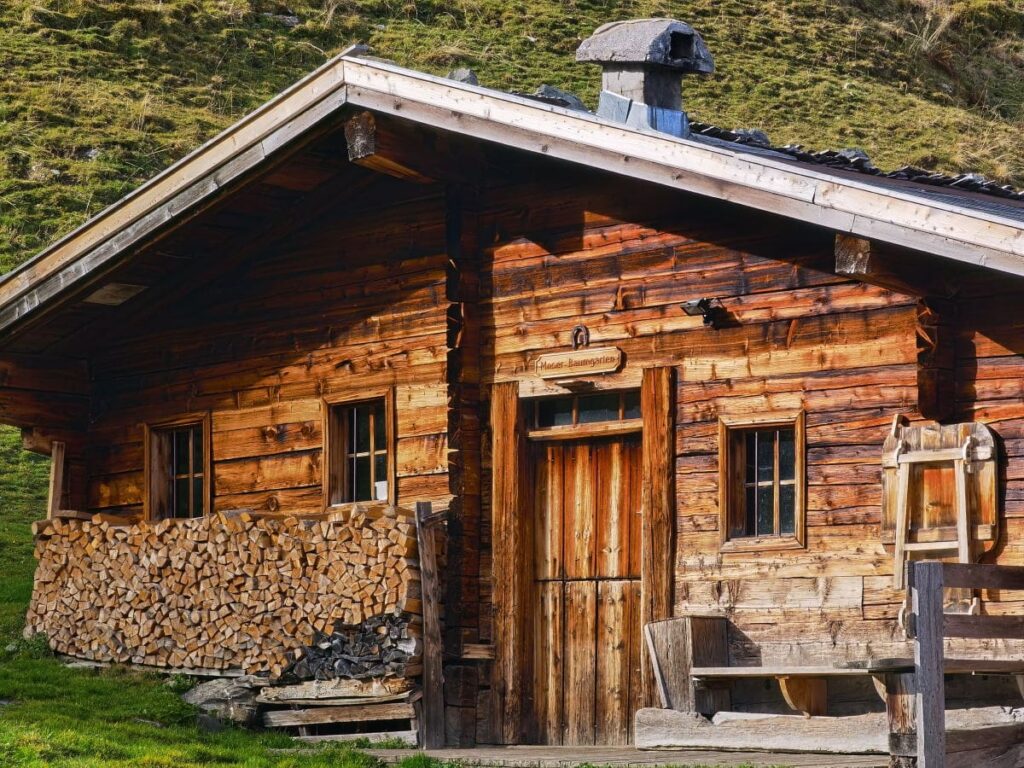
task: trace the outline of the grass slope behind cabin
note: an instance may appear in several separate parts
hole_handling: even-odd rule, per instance
[[[0,239],[0,271],[10,269],[183,155],[354,41],[369,42],[377,55],[439,75],[457,66],[473,66],[485,86],[529,91],[544,82],[578,92],[590,105],[596,102],[600,70],[572,60],[578,42],[605,21],[646,16],[674,16],[693,23],[703,34],[718,62],[715,76],[686,79],[685,106],[695,119],[731,128],[762,128],[779,144],[800,143],[816,149],[861,146],[884,168],[910,163],[948,171],[978,171],[1005,181],[1024,182],[1024,162],[1019,139],[1024,113],[1024,0],[687,0],[681,3],[632,0],[296,0],[286,3],[251,0],[7,0],[0,9]]]

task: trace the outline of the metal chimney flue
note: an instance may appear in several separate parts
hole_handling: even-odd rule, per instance
[[[700,35],[688,24],[674,20],[658,18],[616,22],[603,25],[580,45],[576,54],[577,61],[599,63],[602,67],[602,89],[597,115],[640,128],[649,128],[681,136],[689,134],[688,118],[682,108],[682,76],[691,73],[709,73],[714,71],[714,60]]]

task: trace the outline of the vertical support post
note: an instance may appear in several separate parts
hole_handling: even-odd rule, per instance
[[[60,512],[63,494],[65,471],[65,443],[61,441],[53,441],[51,451],[51,463],[49,481],[47,509],[47,518],[52,520]]]
[[[913,768],[916,763],[917,747],[917,713],[916,702],[917,692],[916,677],[913,672],[890,672],[883,675],[884,696],[888,725],[888,745],[890,757],[890,768]]]
[[[417,542],[419,555],[423,610],[424,649],[423,654],[423,688],[421,725],[422,731],[422,747],[427,748],[444,747],[444,711],[440,615],[438,603],[440,589],[435,542],[429,521],[432,506],[430,502],[417,502],[415,506],[417,527]]]
[[[675,369],[670,367],[644,368],[641,385],[642,447],[641,552],[641,593],[640,626],[669,617],[672,611],[672,593],[674,566],[675,495],[674,491],[675,460]],[[656,706],[657,687],[646,643],[641,643],[641,707]]]
[[[492,531],[495,656],[494,679],[492,689],[496,736],[501,743],[514,744],[523,742],[528,728],[532,649],[531,639],[533,620],[531,600],[533,548],[531,518],[528,507],[529,491],[526,476],[525,439],[517,382],[502,382],[492,385],[490,419],[492,446]]]
[[[964,458],[958,459],[954,461],[958,546],[958,558],[960,563],[971,564],[973,559],[967,486],[967,462],[969,458],[971,443],[969,439],[964,447]]]
[[[945,707],[943,649],[944,622],[943,605],[943,563],[927,561],[910,564],[910,573],[914,621],[914,655],[916,680],[917,738],[918,768],[943,768],[945,760]]]
[[[909,490],[911,465],[906,463],[898,463],[897,468],[898,482],[895,533],[893,586],[897,591],[905,587],[906,557],[905,548],[909,532]],[[897,463],[899,458],[899,451],[897,451]]]

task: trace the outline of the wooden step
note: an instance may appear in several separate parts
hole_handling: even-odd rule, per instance
[[[298,726],[332,723],[349,723],[385,720],[412,719],[415,715],[413,704],[406,702],[361,705],[335,706],[320,706],[303,709],[269,711],[264,714],[263,721],[267,727]]]

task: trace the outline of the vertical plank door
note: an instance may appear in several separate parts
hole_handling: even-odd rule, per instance
[[[534,520],[535,638],[533,703],[538,742],[546,744],[577,745],[611,745],[631,743],[633,715],[640,701],[640,568],[641,456],[639,435],[610,438],[542,442],[532,445]]]

